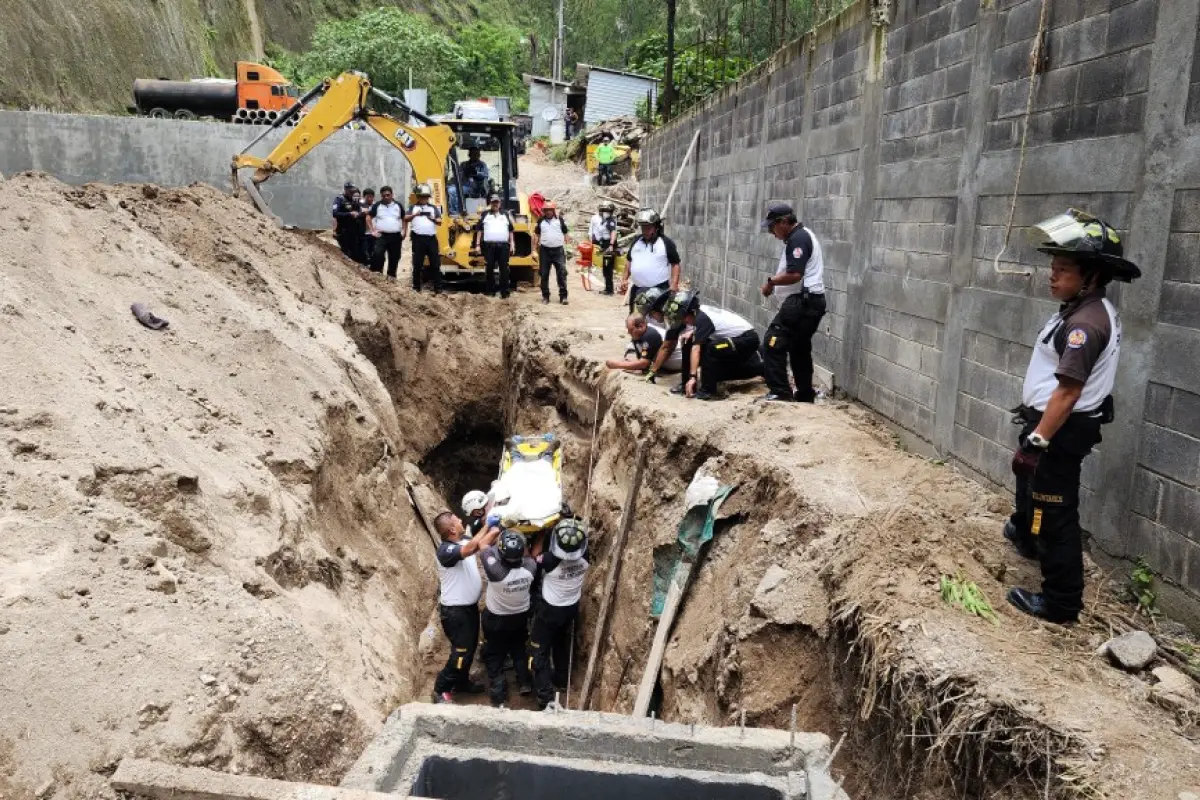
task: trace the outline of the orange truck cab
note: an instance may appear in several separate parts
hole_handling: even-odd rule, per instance
[[[251,62],[239,61],[236,65],[237,107],[250,110],[285,111],[300,97],[297,88],[281,74],[273,68]]]

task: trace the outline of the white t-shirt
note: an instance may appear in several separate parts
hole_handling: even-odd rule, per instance
[[[713,336],[720,338],[732,338],[752,329],[753,325],[749,321],[730,311],[711,306],[701,306],[701,312],[707,315],[712,323],[714,329]]]
[[[507,214],[486,212],[479,221],[482,228],[482,237],[484,242],[497,243],[507,243],[509,239],[509,233],[512,228],[511,222]]]
[[[482,581],[475,553],[464,558],[461,554],[461,548],[470,540],[465,537],[456,542],[443,541],[439,546],[436,555],[438,564],[440,584],[439,604],[450,606],[462,606],[478,604],[482,589]]]
[[[543,576],[542,581],[542,597],[549,605],[559,607],[569,606],[578,603],[581,597],[584,579],[590,567],[586,545],[571,553],[564,552],[553,539],[548,552],[542,555]]]
[[[410,213],[414,215],[410,225],[412,233],[416,235],[436,235],[437,229],[436,219],[440,218],[440,213],[436,207],[430,204],[416,204],[410,209]],[[429,213],[432,217],[415,216],[423,212]]]
[[[671,280],[671,265],[681,263],[675,243],[667,237],[659,235],[651,245],[639,236],[632,245],[629,252],[630,275],[633,285],[640,287],[652,287]]]
[[[591,219],[589,229],[589,233],[590,239],[594,242],[603,242],[608,243],[611,239],[611,234],[616,225],[609,225],[612,221],[611,217],[605,218],[602,214],[596,213]]]
[[[791,284],[775,286],[773,294],[781,303],[788,296],[801,293],[805,289],[814,294],[824,293],[823,274],[823,254],[818,240],[804,225],[797,225],[785,243],[775,275],[780,276],[793,272],[803,271],[803,279]]]
[[[376,203],[372,208],[370,213],[373,218],[375,230],[384,233],[399,233],[402,229],[402,219],[404,215],[404,209],[401,204],[393,200],[389,205],[381,201]]]
[[[548,248],[565,247],[565,222],[558,216],[552,219],[543,219],[538,222],[537,228],[539,239],[539,246]]]

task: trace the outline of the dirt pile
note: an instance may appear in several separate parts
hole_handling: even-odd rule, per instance
[[[738,488],[724,504],[716,538],[695,580],[666,652],[658,714],[669,721],[753,725],[788,728],[795,703],[798,729],[848,735],[837,766],[852,797],[893,798],[993,797],[1042,798],[1048,769],[1052,796],[1172,799],[1200,783],[1200,748],[1194,742],[1195,718],[1159,707],[1151,676],[1125,674],[1094,653],[1110,634],[1105,577],[1093,568],[1086,597],[1093,616],[1074,629],[1039,624],[1003,603],[1006,585],[1038,586],[1037,569],[1007,548],[999,534],[1009,501],[933,461],[905,453],[874,416],[852,405],[766,407],[754,401],[760,386],[715,404],[686,401],[632,376],[605,373],[597,364],[623,349],[618,304],[598,298],[566,318],[526,322],[505,344],[515,382],[526,388],[519,427],[556,429],[566,435],[573,504],[581,509],[594,413],[602,415],[593,483],[594,569],[585,598],[584,619],[595,615],[612,554],[606,548],[617,527],[638,440],[652,444],[598,683],[600,709],[630,711],[653,634],[649,611],[654,553],[673,542],[685,487],[702,465]],[[976,581],[994,605],[1000,624],[967,615],[942,603],[937,585],[944,574]]]
[[[428,669],[415,646],[436,596],[432,549],[403,492],[403,463],[419,461],[465,419],[500,430],[500,325],[480,298],[425,299],[364,276],[315,238],[272,229],[245,206],[210,188],[68,187],[43,177],[20,176],[4,181],[0,210],[0,487],[0,797],[108,797],[105,780],[123,754],[323,783],[335,781],[391,708],[426,691]],[[143,329],[129,312],[137,300],[171,322],[166,331]]]

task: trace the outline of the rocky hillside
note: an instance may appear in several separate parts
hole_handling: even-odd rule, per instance
[[[420,11],[447,25],[479,18],[484,12],[481,0],[453,3],[448,0],[419,3],[408,0],[143,0],[95,0],[83,4],[59,0],[15,0],[4,4],[6,22],[0,28],[0,107],[109,112],[123,111],[131,102],[131,82],[138,77],[169,77],[230,76],[235,60],[260,57],[273,44],[290,50],[304,49],[316,22],[389,3]]]

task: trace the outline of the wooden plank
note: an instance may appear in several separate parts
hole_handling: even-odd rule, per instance
[[[229,774],[200,768],[182,767],[146,760],[126,758],[122,760],[109,782],[113,789],[131,794],[135,797],[156,800],[395,800],[395,794],[289,782]]]
[[[684,562],[679,564],[668,591],[663,611],[660,617],[654,640],[640,684],[632,716],[641,718],[647,715],[655,686],[658,680],[666,645],[678,610],[681,604],[685,588],[690,579],[694,562]]]
[[[596,672],[600,648],[607,635],[608,617],[620,572],[624,547],[633,520],[637,497],[642,480],[646,458],[645,447],[645,440],[638,440],[635,456],[635,466],[631,482],[628,489],[621,521],[613,544],[609,570],[606,581],[597,622],[594,628],[592,645],[589,655],[579,706],[582,711],[587,709]]]

